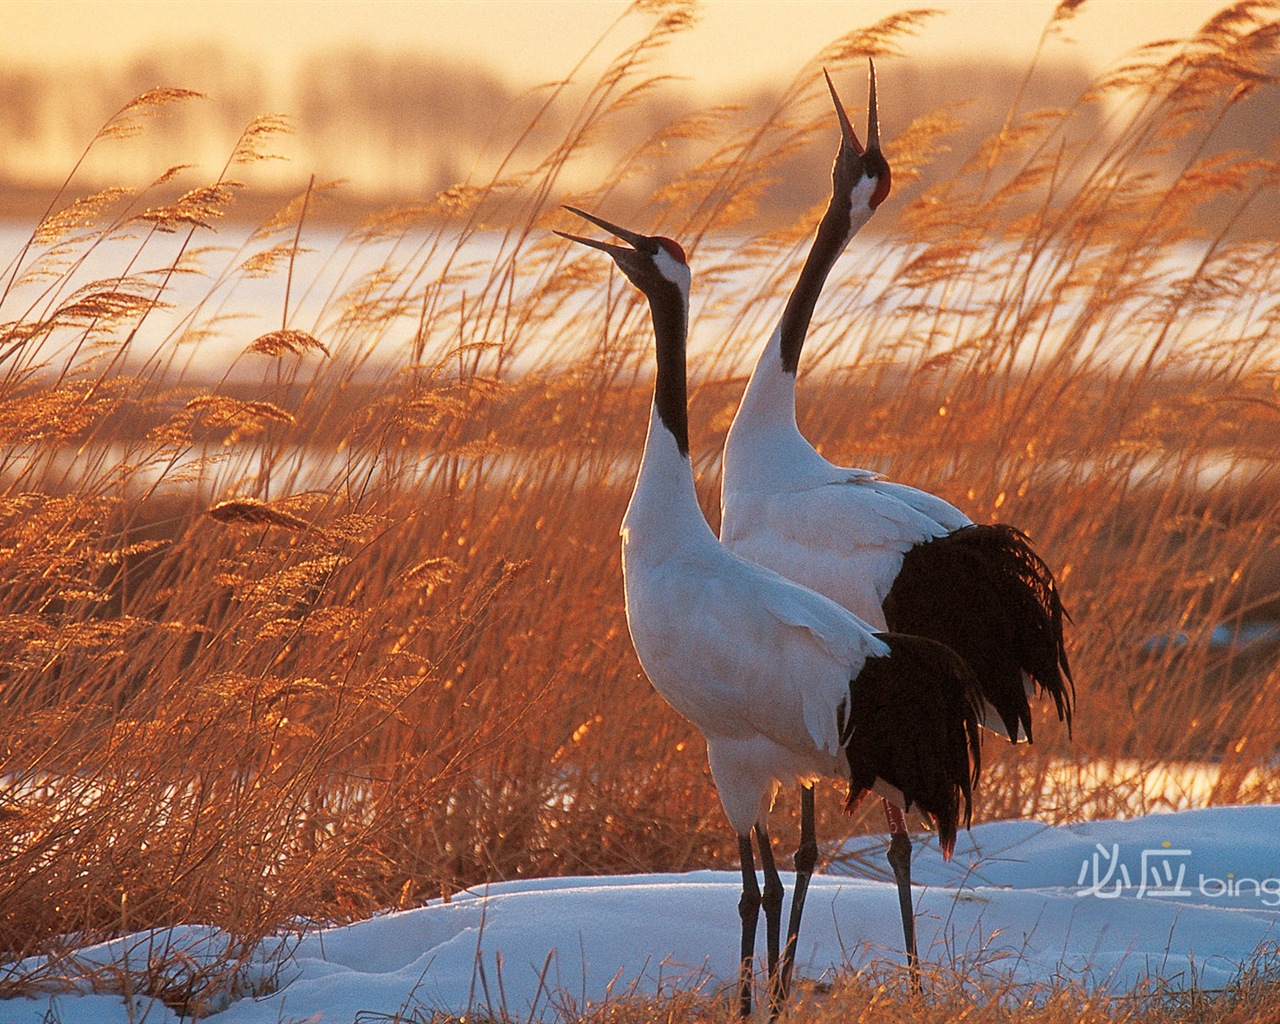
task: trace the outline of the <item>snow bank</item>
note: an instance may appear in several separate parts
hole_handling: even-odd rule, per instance
[[[935,845],[921,842],[914,858],[919,947],[924,960],[957,970],[966,978],[1038,983],[1067,979],[1120,991],[1148,979],[1213,988],[1227,984],[1262,945],[1280,940],[1280,808],[1254,806],[1212,809],[1055,828],[1023,821],[982,824],[961,839],[952,863],[942,863]],[[221,1024],[274,1024],[281,1020],[352,1021],[358,1015],[440,1010],[550,1019],[590,1002],[687,986],[710,991],[732,982],[736,971],[738,874],[706,871],[688,874],[556,879],[495,885],[413,910],[265,942],[233,977],[209,1021]],[[884,868],[884,841],[870,837],[848,843],[827,873],[813,879],[796,968],[811,978],[877,961],[901,962],[901,938],[895,891]],[[135,997],[131,1016],[122,994],[101,991],[112,970],[165,944],[183,947],[192,962],[216,954],[225,938],[208,929],[187,928],[135,935],[84,950],[55,966],[32,960],[7,966],[6,974],[44,972],[41,998],[0,1001],[0,1021],[11,1024],[57,1019],[66,1024],[124,1024],[131,1019],[166,1024],[179,1019],[166,1005]]]

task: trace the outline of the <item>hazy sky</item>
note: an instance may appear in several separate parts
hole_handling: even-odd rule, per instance
[[[630,5],[626,0],[0,0],[0,58],[10,65],[61,62],[123,63],[139,52],[175,41],[210,40],[260,60],[266,75],[285,77],[293,62],[311,52],[351,42],[394,51],[442,52],[469,57],[500,70],[516,85],[529,85],[563,75]],[[905,8],[934,6],[947,13],[930,21],[908,52],[922,55],[976,51],[1027,59],[1057,0],[817,0],[710,0],[702,5],[699,28],[677,39],[664,58],[662,70],[688,78],[696,89],[711,91],[777,77],[789,79],[818,49],[841,34]],[[1089,0],[1068,28],[1079,57],[1099,65],[1143,42],[1192,31],[1224,3],[1219,0]],[[613,56],[634,31],[624,27],[602,55]]]

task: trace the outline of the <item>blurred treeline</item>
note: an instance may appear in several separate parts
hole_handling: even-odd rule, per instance
[[[127,101],[153,87],[170,86],[198,90],[207,98],[147,126],[145,135],[156,158],[155,175],[166,172],[160,153],[196,153],[199,167],[217,172],[252,117],[285,114],[293,131],[276,145],[279,160],[258,164],[238,212],[251,219],[282,196],[294,194],[313,172],[318,180],[343,182],[319,214],[347,219],[352,213],[429,198],[445,188],[491,173],[521,135],[532,161],[570,135],[574,102],[549,102],[553,89],[516,89],[494,70],[456,58],[382,54],[356,48],[316,55],[293,70],[266,69],[212,45],[196,45],[159,50],[122,67],[0,68],[0,220],[37,219],[99,128]],[[879,71],[881,120],[891,162],[894,139],[917,118],[944,117],[949,130],[915,180],[894,178],[897,193],[944,181],[1016,112],[1076,106],[1091,81],[1085,65],[1043,62],[1028,72],[1026,65],[902,60],[882,62]],[[656,131],[700,110],[717,109],[711,131],[669,137],[660,159],[641,164],[617,190],[616,214],[629,204],[638,205],[744,125],[754,125],[773,114],[785,86],[707,99],[696,93],[697,82],[666,81],[638,96],[625,118],[612,120],[592,140],[601,167],[611,166]],[[762,189],[752,227],[763,229],[794,221],[822,196],[832,154],[825,144],[799,146],[771,171],[775,180]],[[1273,89],[1263,88],[1226,109],[1198,156],[1229,151],[1268,153],[1280,135],[1280,105]],[[72,192],[81,194],[138,178],[139,146],[98,146],[76,174]],[[1280,215],[1276,204],[1256,204],[1236,228],[1250,234],[1275,233]],[[860,132],[864,122],[865,82],[845,74],[836,82]],[[1076,131],[1106,134],[1109,111],[1098,103],[1092,117],[1075,118]],[[1193,157],[1187,143],[1149,150],[1170,169]],[[591,167],[579,167],[564,188],[589,188]],[[897,203],[872,225],[877,229],[890,228]]]

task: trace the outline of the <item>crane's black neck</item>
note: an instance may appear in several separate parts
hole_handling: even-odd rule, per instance
[[[677,285],[664,279],[648,291],[656,342],[657,364],[654,401],[660,419],[673,436],[682,455],[689,456],[686,362],[688,315],[687,300]]]
[[[797,373],[801,352],[818,298],[829,274],[845,245],[849,234],[850,220],[847,210],[842,216],[829,209],[820,222],[813,244],[784,310],[779,327],[782,369],[793,376]]]

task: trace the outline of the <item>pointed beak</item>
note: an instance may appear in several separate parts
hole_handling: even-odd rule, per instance
[[[873,60],[869,59],[869,88],[867,142],[867,149],[873,151],[879,151],[880,147],[875,68]]]
[[[829,75],[824,68],[824,74],[840,124],[845,144],[849,146],[856,155],[860,155],[864,152],[864,148],[859,141]]]
[[[873,212],[889,194],[891,178],[890,168],[880,148],[880,138],[876,79],[874,62],[869,59],[869,81],[866,147],[859,142],[830,77],[824,69],[824,75],[841,125],[842,141],[832,168],[833,209],[844,204],[849,190],[865,179],[875,180],[874,188],[866,203]]]
[[[557,235],[605,252],[613,257],[634,255],[636,251],[652,254],[656,251],[656,243],[652,238],[629,230],[572,206],[565,206],[566,209],[629,243],[632,248],[622,246],[556,230]]]
[[[600,250],[613,257],[635,253],[633,249],[558,230],[554,230],[553,233],[569,240]]]
[[[824,70],[824,74],[839,120],[844,140],[856,155],[861,155],[867,151],[880,151],[880,141],[875,69],[873,60],[869,59],[869,87],[867,141],[865,149],[858,139],[832,81],[828,73]]]

